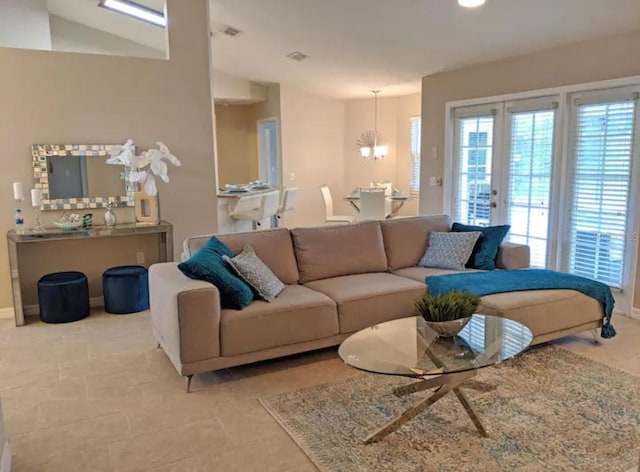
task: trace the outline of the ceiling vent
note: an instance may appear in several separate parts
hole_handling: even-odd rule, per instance
[[[301,62],[311,57],[299,51],[295,51],[287,55],[287,57],[295,61]]]
[[[236,28],[229,26],[228,26],[224,28],[222,32],[226,35],[232,37],[234,37],[241,33],[242,33],[242,31]]]

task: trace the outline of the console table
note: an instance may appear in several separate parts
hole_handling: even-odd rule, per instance
[[[12,230],[8,232],[7,237],[15,318],[16,326],[21,326],[25,324],[25,320],[19,269],[19,254],[23,248],[27,248],[31,245],[41,245],[52,241],[123,237],[141,235],[154,234],[158,235],[159,249],[158,258],[160,262],[168,262],[173,261],[173,241],[172,224],[163,221],[156,225],[119,224],[113,227],[101,226],[95,226],[90,229],[81,229],[73,231],[65,231],[55,228],[48,228],[42,233],[18,234]]]

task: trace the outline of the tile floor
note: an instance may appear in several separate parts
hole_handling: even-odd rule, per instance
[[[166,472],[222,471],[227,472],[311,472],[317,470],[257,401],[259,397],[346,378],[357,373],[338,361],[335,348],[279,360],[206,374],[194,378],[192,394],[184,394],[182,381],[161,350],[155,349],[148,313],[122,316],[94,313],[90,318],[73,324],[49,325],[35,322],[17,329],[11,320],[0,320],[0,389],[6,429],[13,447],[14,471],[111,472],[155,471]],[[593,345],[590,334],[567,338],[559,343],[569,349],[640,376],[640,321],[619,317],[614,321],[620,336],[599,346]]]

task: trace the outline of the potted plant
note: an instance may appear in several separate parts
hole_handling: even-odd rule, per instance
[[[418,300],[415,304],[417,311],[424,319],[426,323],[438,336],[445,337],[451,337],[456,335],[470,321],[471,317],[477,309],[481,301],[480,297],[468,292],[460,291],[452,291],[445,295],[433,295],[429,294]]]

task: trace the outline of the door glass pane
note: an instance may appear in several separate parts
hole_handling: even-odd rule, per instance
[[[465,224],[488,225],[490,221],[491,175],[492,168],[494,116],[485,116],[462,118],[457,121],[459,139],[458,154],[458,182],[456,208],[456,220]]]
[[[512,242],[524,243],[531,247],[531,267],[544,268],[548,265],[548,235],[552,161],[553,163],[555,110],[543,110],[512,113],[511,118],[511,130],[509,176],[509,193],[507,209],[507,223],[512,226],[506,239]]]
[[[580,105],[577,109],[574,164],[571,169],[573,186],[570,241],[569,271],[574,274],[598,280],[614,287],[622,287],[627,227],[635,113],[635,101],[626,101]]]

